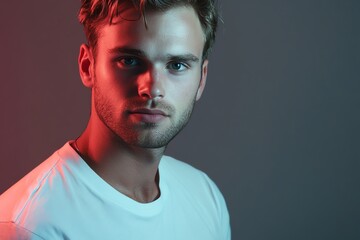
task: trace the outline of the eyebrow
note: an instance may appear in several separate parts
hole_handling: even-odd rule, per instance
[[[142,57],[146,56],[145,52],[141,50],[127,47],[116,47],[111,49],[110,49],[107,51],[111,54],[121,53],[125,54],[129,54],[138,56]]]
[[[138,49],[126,47],[117,47],[110,49],[107,51],[111,54],[120,54],[118,53],[134,55],[140,57],[147,57],[147,54],[143,51]],[[187,54],[166,54],[166,60],[171,61],[180,61],[178,62],[184,61],[199,62],[199,58],[195,56],[196,55],[189,53],[185,53]]]
[[[168,60],[173,61],[177,61],[181,62],[183,61],[187,62],[190,61],[195,62],[199,62],[199,58],[192,54],[188,53],[189,54],[183,54],[177,55],[167,54],[166,56]]]

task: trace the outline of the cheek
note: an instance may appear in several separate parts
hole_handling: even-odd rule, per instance
[[[111,64],[107,64],[99,65],[96,69],[96,78],[97,84],[101,90],[103,94],[105,94],[109,97],[111,96],[115,100],[120,100],[126,98],[128,98],[133,95],[136,91],[136,87],[134,83],[136,81],[133,76],[128,73],[121,71],[117,68],[115,64]]]
[[[186,84],[176,85],[168,93],[168,94],[174,103],[175,107],[176,105],[180,111],[187,109],[190,105],[192,105],[196,97],[198,87],[198,83],[199,82],[195,81],[194,82],[190,82]]]

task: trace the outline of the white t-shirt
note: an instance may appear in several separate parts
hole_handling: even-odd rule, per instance
[[[0,196],[0,239],[36,239],[55,240],[59,239],[82,240],[129,240],[133,239],[150,240],[230,240],[229,216],[224,199],[215,184],[202,172],[184,163],[167,156],[162,157],[159,166],[159,183],[161,195],[155,201],[148,203],[140,203],[117,191],[96,174],[75,151],[68,142],[50,157],[8,190]]]

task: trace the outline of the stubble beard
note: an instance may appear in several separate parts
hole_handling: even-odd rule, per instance
[[[181,114],[178,119],[174,119],[172,113],[169,119],[171,123],[169,127],[165,128],[161,128],[161,123],[143,123],[139,126],[129,126],[118,121],[114,117],[116,113],[114,113],[110,101],[102,94],[97,85],[97,81],[95,79],[94,90],[94,101],[96,114],[102,122],[113,134],[116,140],[122,143],[136,147],[153,149],[166,147],[169,143],[187,124],[191,116],[196,101],[194,96],[192,100]],[[116,114],[122,114],[121,112]],[[175,113],[174,109],[172,112]]]

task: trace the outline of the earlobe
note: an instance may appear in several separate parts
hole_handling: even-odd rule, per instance
[[[201,74],[202,72],[200,82],[197,92],[196,99],[197,102],[200,99],[205,87],[206,83],[208,67],[208,60],[204,60],[202,67]]]
[[[80,75],[83,85],[89,88],[93,87],[94,76],[93,69],[93,62],[94,62],[91,50],[89,46],[85,44],[80,45],[80,50],[78,60],[79,71]]]

